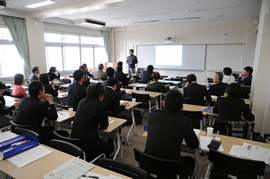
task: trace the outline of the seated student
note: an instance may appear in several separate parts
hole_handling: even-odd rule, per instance
[[[117,66],[117,72],[115,73],[115,77],[118,81],[123,83],[123,85],[126,85],[124,86],[128,85],[128,83],[130,79],[126,77],[128,76],[127,75],[123,73],[122,68],[120,65],[118,68]]]
[[[148,125],[148,135],[145,149],[145,153],[160,158],[171,160],[178,160],[184,167],[179,165],[182,176],[180,177],[187,177],[188,175],[192,175],[195,166],[195,162],[193,158],[188,156],[182,157],[181,154],[181,146],[184,139],[189,147],[195,149],[199,147],[199,142],[197,137],[193,129],[191,120],[187,117],[181,114],[180,112],[183,108],[183,104],[184,100],[183,95],[177,90],[170,90],[166,96],[163,105],[165,109],[161,110],[157,110],[150,113],[147,121]]]
[[[83,66],[85,67],[86,75],[90,77],[93,77],[93,74],[92,74],[88,71],[87,64],[84,63]]]
[[[253,68],[249,66],[248,66],[244,68],[244,70],[239,76],[237,80],[237,83],[240,85],[244,85],[251,86],[252,80],[252,78]]]
[[[107,79],[107,75],[106,74],[103,70],[104,70],[104,65],[103,64],[99,64],[98,66],[98,70],[94,72],[93,77],[94,75],[95,80],[96,79],[106,80]]]
[[[38,77],[40,73],[39,67],[37,66],[35,66],[32,70],[32,72],[30,76],[29,77],[28,83],[30,84],[32,81],[37,80],[38,80]]]
[[[86,70],[86,67],[83,65],[82,64],[79,68],[79,70],[82,70],[85,74],[85,79],[83,83],[82,84],[86,87],[88,87],[90,84],[90,78],[88,78]]]
[[[73,74],[73,75],[75,82],[74,84],[69,85],[68,90],[68,97],[67,102],[68,100],[68,106],[72,106],[76,112],[76,107],[77,107],[80,101],[81,100],[86,97],[86,87],[81,84],[84,82],[85,74],[82,70],[76,70]]]
[[[46,94],[50,94],[54,97],[57,97],[58,96],[58,92],[54,85],[54,81],[51,81],[51,84],[50,82],[50,78],[48,74],[46,73],[42,73],[44,74],[40,74],[39,79],[43,84],[45,88],[45,92]]]
[[[28,96],[25,91],[23,87],[20,85],[24,84],[24,76],[21,74],[16,74],[14,77],[14,85],[12,90],[12,94],[15,96],[19,97],[20,98],[26,97]]]
[[[154,67],[151,65],[150,64],[147,68],[147,70],[142,72],[141,82],[143,83],[147,83],[152,79],[152,75]]]
[[[58,117],[57,112],[55,106],[53,102],[53,97],[49,94],[45,94],[45,89],[43,85],[40,81],[33,81],[29,86],[29,91],[30,97],[23,98],[17,110],[16,119],[16,123],[22,125],[30,125],[32,130],[38,133],[40,136],[39,140],[42,143],[49,145],[49,141],[55,137],[52,132],[55,128],[51,126],[41,126],[42,123],[44,118],[46,118],[50,120],[57,120]]]
[[[103,102],[107,103],[106,104],[106,111],[108,114],[108,112],[112,114],[110,115],[117,117],[120,112],[124,111],[124,110],[127,105],[126,103],[120,105],[120,101],[121,97],[120,93],[115,92],[117,88],[117,81],[114,77],[110,77],[112,78],[109,78],[107,84],[107,89],[106,87],[104,91],[104,95]]]
[[[187,81],[186,85],[184,89],[184,96],[187,97],[186,103],[197,105],[203,105],[204,107],[205,103],[204,98],[210,103],[211,103],[211,97],[207,90],[205,86],[197,84],[197,79],[195,75],[193,74],[191,74],[187,76]]]
[[[60,80],[60,73],[59,73],[57,69],[56,71],[56,67],[52,66],[50,69],[48,74],[50,78],[50,81],[54,81],[52,80],[56,79]]]
[[[243,99],[240,98],[241,89],[239,85],[235,83],[231,83],[226,89],[226,93],[229,97],[219,97],[216,102],[213,111],[215,114],[219,114],[217,119],[214,125],[214,131],[218,131],[222,134],[226,134],[226,129],[224,123],[220,123],[223,121],[239,121],[243,120],[241,119],[242,113],[244,118],[250,121],[254,121],[255,120],[254,116],[251,112],[248,107],[245,103]]]
[[[82,143],[82,147],[86,154],[86,161],[90,161],[102,153],[105,153],[107,156],[114,151],[113,143],[103,142],[99,137],[98,130],[105,130],[109,125],[108,121],[108,117],[105,111],[105,103],[101,102],[103,101],[104,88],[99,84],[93,84],[87,87],[87,96],[85,99],[81,100],[78,106],[74,120],[72,130],[71,137],[81,139]]]
[[[223,77],[222,82],[225,83],[229,84],[234,83],[235,83],[235,78],[236,77],[232,76],[232,69],[229,67],[225,67],[223,70]]]
[[[123,63],[124,62],[120,61],[117,63],[117,67],[115,68],[115,72],[116,74],[117,70],[118,67],[122,67],[123,69]]]
[[[6,88],[5,83],[4,85],[1,81],[0,84],[0,128],[5,127],[9,125],[10,125],[10,120],[16,121],[15,120],[15,118],[6,114],[10,113],[13,110],[17,108],[20,102],[19,101],[13,104],[11,107],[7,108],[5,106],[5,100],[3,96],[3,94]]]
[[[210,95],[223,96],[225,92],[226,88],[228,85],[227,83],[223,83],[222,81],[223,75],[221,72],[216,72],[213,79],[213,82],[217,84],[215,84],[211,85],[208,90],[208,91]]]
[[[169,91],[170,90],[169,85],[170,87],[169,83],[166,87],[163,83],[158,82],[158,81],[160,77],[160,76],[159,72],[154,72],[152,75],[153,81],[148,82],[147,90],[152,91],[160,92],[165,93]]]

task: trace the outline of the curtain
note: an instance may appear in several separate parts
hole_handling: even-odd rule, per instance
[[[108,58],[108,62],[113,62],[113,59],[111,59],[110,54],[110,32],[108,31],[102,31],[103,38],[104,40],[104,44],[105,50],[107,54]]]
[[[115,62],[113,63],[117,62],[115,56],[115,48],[114,50],[115,44],[114,45],[115,41],[115,35],[114,28],[111,28],[110,31],[110,56],[111,62]]]
[[[31,72],[31,70],[29,62],[29,58],[28,47],[26,31],[25,19],[21,18],[7,16],[3,16],[5,24],[8,28],[10,32],[13,39],[15,45],[21,57],[24,61],[24,77],[27,78],[30,76]]]

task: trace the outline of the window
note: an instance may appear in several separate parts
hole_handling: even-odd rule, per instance
[[[0,77],[9,77],[13,76],[17,73],[23,73],[23,69],[24,63],[23,59],[21,58],[14,44],[10,33],[8,29],[3,27],[0,27]]]
[[[46,48],[46,56],[47,66],[48,70],[51,66],[54,66],[60,71],[74,70],[78,69],[81,64],[86,63],[89,68],[97,67],[99,63],[104,63],[108,61],[107,55],[105,51],[103,37],[95,37],[76,35],[58,33],[50,32],[45,32],[44,37]]]

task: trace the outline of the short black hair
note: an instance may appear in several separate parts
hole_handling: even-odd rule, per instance
[[[34,73],[40,68],[38,66],[34,66],[32,70],[32,73]]]
[[[225,75],[230,76],[232,73],[232,69],[229,67],[225,67],[223,70],[223,72]]]
[[[160,75],[159,72],[154,72],[152,75],[152,77],[155,81],[156,80],[160,79]]]
[[[134,50],[132,49],[128,50],[131,51],[133,54],[134,52]]]
[[[123,68],[121,67],[123,66],[118,66],[117,68],[117,72],[121,72]]]
[[[167,94],[165,98],[165,109],[166,109],[173,112],[178,112],[180,111],[182,107],[184,102],[184,98],[181,92],[177,90],[170,90]]]
[[[79,70],[86,71],[86,67],[84,65],[80,65],[82,66],[79,66]]]
[[[123,62],[121,61],[120,60],[117,64],[117,66],[123,66]]]
[[[30,96],[38,96],[41,90],[42,92],[44,87],[42,83],[42,82],[35,80],[37,81],[32,81],[29,86],[29,90],[28,88]]]
[[[104,65],[102,63],[98,65],[98,69],[100,70],[103,70],[104,69]]]
[[[154,68],[152,65],[149,65],[147,68],[147,70],[152,72]]]
[[[56,71],[56,67],[52,66],[49,71],[50,73],[54,73]]]
[[[85,63],[81,65],[85,66],[87,69],[87,64]]]
[[[243,69],[247,71],[248,71],[250,75],[253,73],[253,68],[249,66],[248,66]]]
[[[187,81],[188,83],[192,83],[192,82],[197,80],[197,77],[193,74],[191,74],[187,76]]]
[[[87,95],[87,97],[98,98],[99,98],[99,96],[104,94],[104,89],[101,84],[92,84],[88,86],[86,91]]]
[[[107,82],[107,86],[111,86],[112,88],[116,83],[117,85],[117,81],[116,78],[112,77],[110,77]]]
[[[42,73],[44,74],[40,74],[39,79],[43,84],[44,85],[48,85],[49,83],[49,75],[46,73]]]
[[[232,98],[240,98],[241,91],[241,87],[236,83],[231,83],[231,84],[227,86],[226,91],[227,95]]]
[[[223,74],[220,72],[216,72],[216,77],[220,79],[218,80],[221,81],[223,80]]]
[[[0,82],[0,90],[5,89],[6,89],[6,85],[4,83]]]
[[[21,85],[23,83],[24,77],[23,75],[18,73],[18,75],[17,73],[14,77],[14,84],[19,85]]]
[[[85,76],[85,73],[81,70],[76,70],[73,74],[74,79],[76,82],[80,81],[81,78]]]
[[[115,72],[113,68],[112,67],[108,67],[106,70],[106,73],[108,77],[113,77],[113,76]]]

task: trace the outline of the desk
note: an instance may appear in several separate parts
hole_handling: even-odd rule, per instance
[[[133,87],[143,88],[147,88],[147,85],[149,84],[139,83],[131,83],[133,84],[129,84],[128,86]]]
[[[21,101],[21,99],[12,97],[10,96],[3,96],[5,100],[5,104],[6,102],[5,106],[8,107],[10,107],[15,103],[18,101]]]
[[[177,85],[183,82],[180,81],[176,81],[166,80],[158,80],[158,82],[165,84],[170,84]]]
[[[41,178],[50,172],[63,164],[72,158],[73,156],[70,155],[62,152],[58,150],[45,146],[47,148],[53,151],[52,153],[41,158],[21,168],[17,168],[13,165],[7,161],[5,160],[0,161],[0,170],[8,175],[12,176],[14,178],[22,179],[37,178]],[[102,175],[109,176],[110,174],[121,177],[125,179],[130,179],[130,178],[120,174],[103,168],[98,166],[95,166],[94,168],[89,171]],[[0,133],[0,141],[4,141],[2,139],[6,140],[6,135],[10,135],[5,132],[4,133]]]
[[[213,95],[211,95],[212,101],[216,102],[217,100],[217,96]],[[241,98],[244,100],[245,104],[250,105],[250,100],[248,99]]]
[[[70,83],[68,84],[60,85],[60,87],[64,88],[68,88],[70,84],[71,86],[71,83]]]
[[[65,98],[67,98],[68,94],[68,92],[58,92],[58,96],[56,98],[60,99]]]
[[[62,110],[57,112],[58,116],[57,120],[55,121],[58,122],[62,122],[74,117],[76,113],[75,111],[72,111],[71,114],[69,110],[62,109],[64,110]]]

